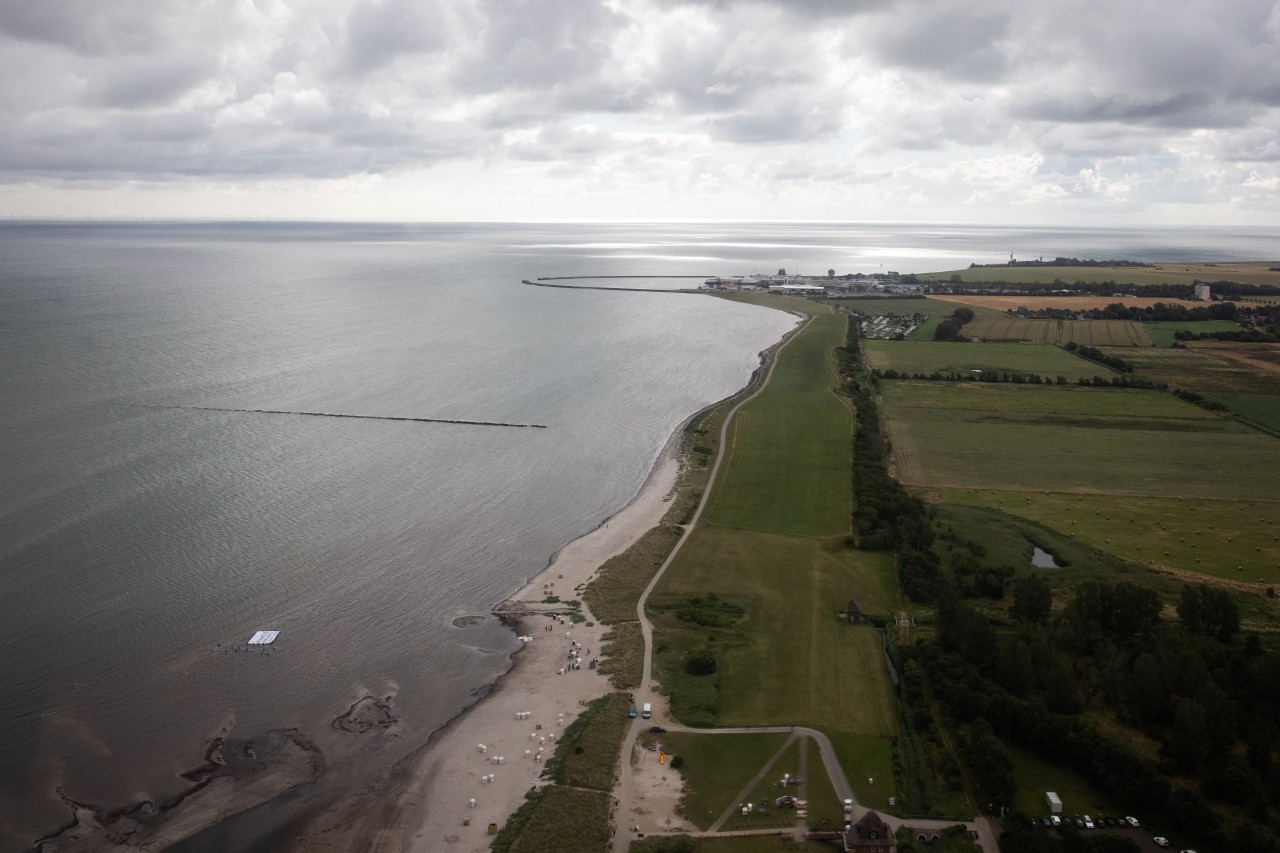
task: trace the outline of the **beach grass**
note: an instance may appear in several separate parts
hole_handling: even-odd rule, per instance
[[[558,741],[554,756],[548,761],[544,775],[561,785],[610,792],[614,787],[620,745],[623,741],[630,721],[627,715],[631,702],[630,697],[622,692],[612,692],[589,703],[584,710],[565,730]]]
[[[633,690],[639,686],[642,678],[644,649],[643,637],[639,621],[617,623],[602,636],[601,660],[598,667],[601,672],[609,677],[611,685],[619,690]]]
[[[1162,392],[1122,389],[956,383],[884,382],[881,387],[899,480],[913,486],[1032,491],[1038,490],[1219,499],[1273,499],[1278,495],[1274,481],[1260,472],[1280,470],[1280,447],[1274,439],[1226,417],[1213,414]]]
[[[852,502],[850,477],[852,416],[849,406],[831,391],[837,380],[831,369],[831,351],[844,340],[845,319],[833,313],[814,317],[787,345],[762,393],[741,409],[731,425],[727,458],[705,514],[708,524],[810,536],[840,535],[849,531]]]
[[[791,839],[789,830],[781,830],[778,835],[767,834],[759,835],[707,837],[691,837],[682,835],[653,837],[633,842],[630,849],[639,853],[777,853],[780,849],[794,853],[830,853],[833,849],[830,844],[818,841],[799,841]]]
[[[868,364],[872,369],[893,370],[910,375],[955,372],[968,376],[974,371],[1002,373],[1011,372],[1033,373],[1052,378],[1062,375],[1070,381],[1097,376],[1109,378],[1117,374],[1108,368],[1076,356],[1056,346],[1000,342],[966,343],[906,340],[902,341],[865,341],[864,346]]]
[[[611,558],[601,566],[597,578],[592,581],[583,593],[583,598],[595,618],[603,624],[611,625],[637,619],[636,606],[641,593],[671,551],[682,532],[678,526],[664,523],[647,531],[624,552]]]
[[[494,838],[491,848],[494,853],[605,853],[610,845],[602,829],[608,823],[609,795],[604,792],[549,785],[527,795],[526,801]]]

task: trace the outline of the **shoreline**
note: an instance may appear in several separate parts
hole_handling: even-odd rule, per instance
[[[686,426],[706,408],[680,421],[656,457],[647,476],[629,502],[591,530],[565,544],[550,556],[547,565],[490,610],[519,636],[532,637],[512,653],[510,668],[489,684],[477,689],[477,699],[428,736],[427,741],[395,764],[383,782],[322,810],[312,821],[305,821],[292,841],[292,851],[345,849],[357,844],[366,850],[468,853],[486,853],[493,838],[489,825],[504,826],[531,788],[542,787],[542,759],[552,756],[559,733],[576,718],[585,703],[613,691],[606,677],[591,665],[609,628],[596,622],[585,603],[579,605],[585,621],[576,624],[562,614],[566,605],[542,602],[549,595],[576,600],[606,560],[624,551],[665,517],[680,474],[680,448]],[[571,651],[580,654],[579,668],[572,668]]]

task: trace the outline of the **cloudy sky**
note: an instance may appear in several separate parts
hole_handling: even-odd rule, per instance
[[[0,4],[0,214],[395,219],[803,219],[1143,224],[1276,224],[1280,219],[1280,2],[1265,0],[469,0],[11,0]]]

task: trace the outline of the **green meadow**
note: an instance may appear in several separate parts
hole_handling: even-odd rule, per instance
[[[672,732],[653,738],[665,746],[669,754],[681,756],[682,762],[679,772],[683,776],[685,793],[682,803],[682,812],[698,829],[706,831],[727,806],[737,802],[737,797],[765,764],[782,746],[788,735],[780,733],[740,734],[703,734]],[[789,769],[778,764],[778,776]]]
[[[1270,499],[1241,500],[1176,497],[1145,497],[1138,499],[1128,495],[1067,493],[1058,491],[1008,491],[984,489],[931,489],[931,494],[944,503],[996,509],[1045,525],[1082,543],[1139,564],[1171,568],[1264,587],[1280,583],[1280,489],[1273,484]]]
[[[781,351],[772,378],[761,395],[742,408],[731,427],[727,455],[702,521],[656,589],[647,607],[655,623],[655,666],[675,716],[687,724],[712,726],[807,725],[829,733],[848,769],[870,760],[887,779],[892,775],[890,740],[897,730],[895,705],[879,632],[867,625],[848,625],[835,617],[854,598],[866,613],[890,616],[898,599],[891,554],[856,551],[850,547],[852,411],[848,400],[834,393],[833,349],[844,342],[845,317],[821,313]],[[690,661],[708,653],[715,662],[713,674],[691,674]]]
[[[710,524],[813,536],[847,534],[852,509],[849,471],[851,464],[852,411],[847,403],[831,391],[836,381],[831,369],[831,351],[844,340],[845,318],[831,313],[819,315],[786,346],[765,390],[740,410],[731,425],[726,460],[705,516]]]
[[[1174,342],[1176,333],[1180,331],[1188,331],[1196,334],[1229,331],[1240,331],[1240,326],[1229,320],[1207,320],[1205,321],[1157,321],[1147,322],[1142,324],[1147,331],[1152,343],[1156,346],[1165,347],[1171,346]]]
[[[1276,495],[1276,484],[1261,472],[1280,470],[1280,445],[1272,438],[1224,416],[1214,415],[1163,392],[1123,389],[954,383],[884,382],[881,388],[900,481],[912,486],[1055,491],[1200,498],[1270,499]]]
[[[865,341],[864,346],[869,367],[883,370],[894,370],[907,375],[956,372],[967,375],[973,371],[1034,373],[1056,379],[1060,374],[1073,382],[1080,378],[1091,378],[1095,376],[1112,377],[1116,373],[1106,367],[1086,360],[1057,347],[1024,343],[962,343],[907,340],[903,341]]]
[[[1205,397],[1220,402],[1244,419],[1280,436],[1280,395],[1272,394],[1265,395],[1257,394],[1224,394],[1206,393]]]

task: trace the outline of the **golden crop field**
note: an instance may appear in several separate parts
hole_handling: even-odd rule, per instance
[[[929,295],[928,300],[936,300],[1006,311],[1022,307],[1036,310],[1048,308],[1077,311],[1099,308],[1118,303],[1128,306],[1145,308],[1160,303],[1167,305],[1182,305],[1188,308],[1205,307],[1207,303],[1203,302],[1165,298],[1084,295],[1080,296],[990,295],[960,295],[946,294],[937,297]]]

